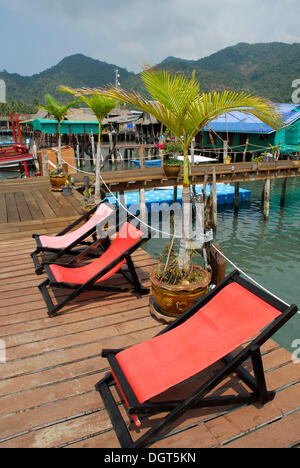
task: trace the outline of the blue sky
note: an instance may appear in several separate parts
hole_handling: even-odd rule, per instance
[[[300,0],[126,0],[18,0],[0,0],[0,14],[1,22],[0,35],[1,51],[0,70],[27,75],[38,73],[56,64],[66,56],[79,53],[138,72],[145,63],[153,65],[170,55],[188,59],[198,59],[239,42],[300,42],[299,26],[300,8]]]

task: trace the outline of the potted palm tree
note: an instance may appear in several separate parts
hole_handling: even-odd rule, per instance
[[[56,99],[49,94],[44,96],[48,103],[47,105],[37,106],[41,109],[44,109],[58,121],[58,154],[57,169],[50,172],[50,181],[54,189],[60,189],[65,182],[66,174],[62,172],[61,144],[61,122],[65,117],[70,107],[72,107],[80,101],[72,101],[65,105],[62,105],[56,101]]]
[[[95,115],[98,121],[99,126],[97,148],[96,160],[95,183],[95,203],[100,203],[100,181],[101,159],[101,127],[103,119],[107,116],[108,113],[116,107],[116,100],[105,96],[97,95],[88,96],[75,90],[72,88],[65,86],[60,86],[59,90],[70,93],[76,96],[80,101],[88,105]]]
[[[172,140],[166,143],[164,150],[163,163],[163,167],[166,177],[176,177],[179,175],[183,162],[182,160],[178,159],[178,156],[182,155],[183,153],[182,143],[178,140]]]
[[[189,163],[188,150],[193,139],[200,130],[211,121],[222,114],[236,110],[254,115],[267,124],[276,129],[281,125],[281,120],[273,103],[263,98],[255,96],[243,91],[239,92],[226,90],[222,92],[200,92],[200,86],[195,77],[195,73],[189,78],[183,75],[169,73],[168,71],[146,68],[140,74],[151,100],[144,97],[134,92],[130,92],[114,87],[107,89],[91,89],[83,91],[89,94],[97,94],[109,97],[130,104],[139,109],[154,116],[159,121],[178,139],[182,146],[184,156],[183,171],[182,214],[182,226],[179,250],[176,267],[184,273],[182,283],[175,286],[182,286],[180,293],[184,303],[185,289],[189,294],[191,290],[197,290],[199,285],[191,280],[194,275],[195,270],[192,260],[191,252],[193,248],[195,239],[191,227],[191,195],[189,175]],[[162,289],[168,290],[172,285],[160,280],[159,284]],[[154,276],[159,279],[157,267],[154,272]]]

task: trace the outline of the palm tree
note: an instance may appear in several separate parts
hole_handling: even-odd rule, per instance
[[[190,240],[190,189],[188,149],[195,135],[212,120],[224,113],[237,110],[257,117],[263,122],[276,129],[280,126],[281,120],[273,103],[263,98],[249,94],[251,93],[230,91],[201,93],[199,83],[195,80],[195,71],[190,78],[179,74],[173,74],[166,71],[147,68],[140,74],[151,100],[141,96],[135,92],[130,92],[114,87],[107,89],[85,89],[80,91],[82,92],[110,97],[122,102],[128,103],[143,111],[152,115],[166,127],[181,142],[184,153],[184,166],[183,193],[182,197],[183,205],[182,234],[179,257],[182,265],[190,265],[190,257],[187,246]]]
[[[60,86],[58,90],[70,93],[74,95],[82,102],[88,105],[95,115],[98,121],[99,126],[98,137],[97,149],[96,164],[96,168],[95,175],[96,173],[95,192],[95,201],[96,203],[100,202],[100,177],[101,155],[101,128],[102,122],[109,112],[116,107],[116,100],[105,96],[97,95],[87,96],[69,87],[65,86]]]
[[[47,110],[48,113],[54,116],[54,117],[58,122],[58,138],[59,142],[58,161],[58,166],[60,170],[62,166],[61,157],[61,122],[66,115],[70,107],[72,107],[80,101],[73,101],[65,105],[61,105],[56,99],[49,94],[46,94],[45,97],[48,103],[47,105],[42,105],[38,106],[38,108]]]

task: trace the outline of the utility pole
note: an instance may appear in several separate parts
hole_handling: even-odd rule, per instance
[[[115,69],[115,88],[119,89],[117,88],[119,88],[120,84],[119,80],[120,76],[118,69]],[[118,102],[116,107],[117,109],[119,108],[119,104]]]

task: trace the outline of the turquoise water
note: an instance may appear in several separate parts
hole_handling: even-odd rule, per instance
[[[289,304],[294,303],[300,308],[300,177],[288,179],[288,182],[284,209],[280,209],[280,200],[282,180],[271,180],[270,218],[266,221],[263,216],[261,197],[263,182],[251,182],[241,184],[242,188],[251,190],[251,201],[241,206],[237,216],[234,215],[233,207],[231,206],[218,213],[217,228],[214,238],[220,245],[226,256],[235,264],[260,284]],[[300,314],[296,314],[274,337],[278,344],[293,352],[292,342],[300,337]],[[146,244],[145,249],[157,258],[169,240],[165,239],[152,239]],[[233,267],[227,263],[227,272],[232,271]],[[201,264],[201,256],[197,263]]]

